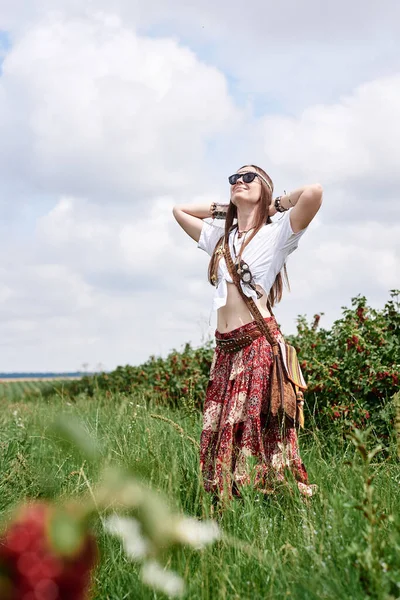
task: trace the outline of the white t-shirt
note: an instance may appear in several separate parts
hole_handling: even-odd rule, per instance
[[[261,286],[267,297],[277,275],[281,270],[289,254],[297,248],[299,240],[306,230],[306,228],[297,233],[293,232],[290,221],[291,208],[283,214],[280,218],[269,224],[264,225],[251,240],[245,248],[242,254],[242,259],[249,265],[255,284]],[[211,256],[217,243],[224,234],[224,224],[222,220],[223,227],[216,225],[214,221],[210,222],[204,221],[199,241],[197,246]],[[227,282],[233,283],[223,255],[219,261],[217,285],[214,293],[212,313],[226,304],[227,298]],[[247,296],[256,300],[257,296],[255,291],[247,285],[241,282],[242,289]],[[245,237],[238,239],[236,234],[235,239],[236,256],[238,254]],[[229,238],[229,244],[231,256],[235,256],[233,249],[234,231],[232,231]]]

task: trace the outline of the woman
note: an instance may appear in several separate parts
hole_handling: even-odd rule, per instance
[[[251,164],[243,167],[230,177],[230,205],[192,206],[176,206],[173,210],[175,218],[188,235],[198,243],[198,247],[210,254],[209,281],[215,288],[213,309],[217,311],[216,345],[205,402],[201,439],[200,462],[205,489],[221,497],[240,494],[240,486],[252,484],[266,493],[271,493],[285,481],[284,470],[289,469],[294,477],[301,493],[311,497],[315,486],[309,485],[307,473],[299,454],[296,429],[292,427],[281,427],[279,418],[269,416],[267,404],[272,363],[272,349],[265,336],[261,335],[245,301],[232,279],[225,259],[224,244],[228,245],[231,257],[241,277],[240,286],[245,295],[253,299],[273,334],[279,342],[283,339],[271,310],[282,297],[282,271],[286,275],[286,258],[297,246],[307,227],[320,208],[322,200],[322,187],[318,184],[308,185],[273,200],[273,183],[267,172]],[[225,219],[225,230],[218,226],[214,219]],[[282,217],[272,222],[271,216],[282,212]],[[245,347],[238,345],[245,334],[247,341]],[[205,218],[213,218],[212,224],[205,222]],[[242,275],[247,268],[246,278]]]

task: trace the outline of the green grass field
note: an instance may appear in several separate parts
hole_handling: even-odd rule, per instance
[[[38,392],[42,384],[38,382],[30,381],[24,381],[16,382],[0,382],[0,401],[4,400],[15,401],[33,392]]]
[[[308,469],[311,482],[319,485],[319,493],[310,501],[305,501],[291,487],[272,497],[267,497],[248,489],[242,499],[233,501],[218,520],[225,538],[200,552],[187,548],[174,550],[168,565],[185,577],[187,599],[331,599],[400,598],[400,583],[396,578],[399,571],[399,541],[398,529],[400,468],[394,444],[381,458],[375,458],[367,473],[374,476],[374,500],[381,512],[395,517],[373,524],[353,505],[362,502],[366,474],[352,442],[333,435],[329,437],[311,427],[300,434],[300,443],[303,459]],[[60,497],[82,494],[88,490],[81,468],[91,485],[97,481],[100,465],[89,465],[54,444],[48,430],[54,418],[61,414],[78,416],[87,431],[99,440],[103,464],[116,463],[130,468],[166,495],[171,506],[190,515],[205,518],[210,515],[210,499],[202,492],[198,471],[198,450],[193,442],[167,422],[151,417],[157,412],[179,424],[188,435],[198,440],[202,421],[198,414],[146,407],[140,397],[116,396],[89,399],[82,396],[74,402],[66,402],[58,395],[46,401],[39,396],[20,400],[16,393],[0,395],[0,517],[6,519],[10,509],[25,498],[38,498],[50,490]],[[93,597],[97,599],[152,599],[165,597],[142,584],[138,576],[138,567],[126,559],[117,540],[100,533],[102,557],[95,574]],[[356,551],[365,556],[372,551],[373,564],[370,575],[362,575],[353,557]]]
[[[38,397],[43,390],[53,389],[62,387],[62,381],[56,379],[52,381],[44,380],[33,380],[9,381],[5,380],[0,380],[0,401],[8,401],[13,402],[18,401],[21,399],[26,399],[30,397]]]

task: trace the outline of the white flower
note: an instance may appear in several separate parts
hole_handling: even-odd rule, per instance
[[[220,531],[218,525],[212,521],[201,522],[196,519],[187,517],[183,517],[178,522],[175,528],[175,533],[178,539],[181,543],[190,545],[196,549],[200,549],[207,545],[212,543],[220,538]]]
[[[182,578],[174,572],[163,568],[157,561],[151,560],[144,564],[141,571],[141,576],[143,583],[147,584],[171,597],[176,597],[181,596],[184,592],[184,582]]]
[[[133,560],[138,560],[143,558],[148,554],[149,548],[148,540],[142,535],[140,523],[135,519],[113,515],[102,521],[105,529],[109,534],[117,536],[121,539],[124,549],[128,557]]]

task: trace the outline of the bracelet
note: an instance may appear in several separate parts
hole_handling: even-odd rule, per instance
[[[287,211],[288,209],[283,207],[280,202],[282,197],[283,196],[277,196],[274,201],[274,205],[277,211],[278,212],[282,213]]]
[[[285,190],[284,191],[284,195],[288,197],[288,201],[291,206],[293,207],[296,206],[292,203],[291,199],[291,195],[289,192],[289,196]]]
[[[227,210],[229,205],[218,204],[214,202],[214,203],[211,204],[210,209],[210,213],[213,219],[225,219],[226,217]]]

